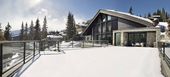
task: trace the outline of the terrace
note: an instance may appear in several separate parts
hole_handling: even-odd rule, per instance
[[[166,69],[169,69],[165,66],[168,64],[169,59],[170,61],[168,53],[168,47],[159,48],[161,49],[161,54],[159,54],[158,49],[156,48],[131,47],[122,47],[108,46],[108,45],[103,43],[103,45],[100,41],[94,42],[96,43],[89,42],[62,42],[59,46],[59,47],[61,51],[59,53],[57,50],[58,46],[56,47],[54,46],[59,44],[54,44],[48,47],[47,45],[39,41],[21,41],[19,42],[1,42],[1,58],[1,65],[1,73],[2,77],[10,76],[17,77],[57,77],[55,76],[64,77],[117,77],[163,77],[162,73],[161,72],[161,64],[165,67],[166,74],[168,73]],[[7,51],[13,55],[11,58],[5,58],[4,55],[7,54]],[[165,56],[161,56],[165,59],[160,59],[159,55],[163,55]],[[9,45],[11,49],[5,47],[9,47]],[[80,47],[80,46],[84,46],[85,47]],[[40,51],[40,50],[44,50],[45,51]],[[101,43],[99,44],[95,44],[97,43]],[[165,61],[165,63],[162,62]],[[18,47],[19,49],[16,48]],[[43,49],[46,48],[45,50]]]

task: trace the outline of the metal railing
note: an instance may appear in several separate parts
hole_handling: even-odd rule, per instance
[[[84,40],[86,41],[82,41],[81,47],[85,48],[88,47],[99,47],[108,46],[109,45],[109,41],[107,40],[86,40],[88,41]]]
[[[32,59],[37,55],[40,53],[40,41],[0,41],[0,77],[3,77],[12,76],[19,68]]]
[[[158,48],[160,52],[161,56],[162,54],[163,59],[167,64],[170,69],[170,43],[166,42],[159,42],[159,48]]]

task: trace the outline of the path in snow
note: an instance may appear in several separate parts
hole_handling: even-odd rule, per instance
[[[66,51],[66,54],[47,55],[43,55],[28,68],[20,77],[164,77],[161,73],[159,54],[156,48],[146,48],[130,47],[132,48],[124,47],[116,47],[110,46],[112,47],[94,48],[90,48],[75,50]]]

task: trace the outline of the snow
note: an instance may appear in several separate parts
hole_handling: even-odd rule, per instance
[[[165,53],[170,59],[170,47],[166,48],[165,49]]]
[[[56,54],[52,55],[42,55],[46,53],[49,54],[48,51],[40,53],[42,54],[40,58],[36,61],[24,72],[19,76],[22,77],[164,77],[161,73],[160,61],[158,49],[156,48],[152,48],[132,47],[118,47],[108,46],[110,47],[90,48],[86,48],[74,50],[70,50],[66,51],[65,50],[66,54],[58,54],[56,53],[58,52],[51,52]]]
[[[47,35],[48,38],[63,38],[63,37],[59,35],[60,36],[52,35]]]
[[[168,29],[168,23],[166,22],[159,22],[157,26],[156,27],[164,26],[167,31]]]
[[[138,16],[130,14],[130,13],[123,12],[112,10],[107,9],[107,11],[117,12],[116,13],[127,15],[135,18],[136,18],[147,21],[151,23],[153,23],[150,19]]]

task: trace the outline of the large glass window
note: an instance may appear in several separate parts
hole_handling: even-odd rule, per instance
[[[106,24],[105,23],[101,24],[103,25],[103,33],[107,32],[106,31]]]
[[[97,33],[98,31],[98,26],[95,26],[95,30],[94,28],[95,31],[93,32]]]
[[[121,33],[119,32],[117,33],[115,33],[115,46],[120,46],[121,44]]]
[[[113,30],[117,30],[118,28],[117,21],[113,21],[112,26],[113,24]]]
[[[105,22],[106,20],[106,16],[104,14],[102,17],[102,22]]]
[[[108,16],[108,21],[112,19],[112,17],[110,16]]]
[[[101,25],[98,25],[98,32],[101,33]]]
[[[108,31],[111,32],[112,28],[112,22],[109,22],[107,23],[108,27]]]
[[[142,43],[143,43],[145,47],[146,44],[146,33],[144,32],[140,32],[142,33],[138,32],[134,33],[136,32],[132,33],[128,33],[128,41],[127,45],[130,46],[131,46]]]

